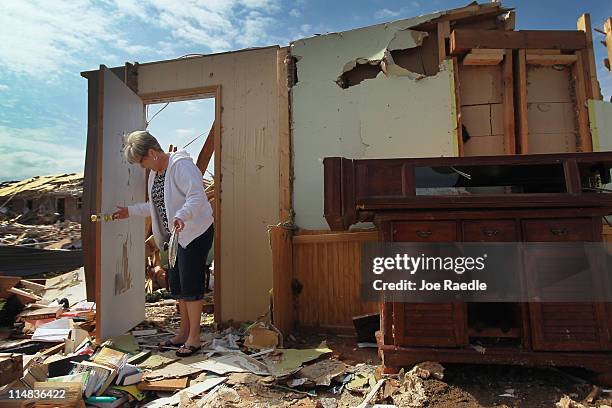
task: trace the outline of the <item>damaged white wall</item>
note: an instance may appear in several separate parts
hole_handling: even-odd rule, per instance
[[[297,58],[297,83],[292,89],[292,147],[293,153],[295,221],[298,227],[309,229],[328,229],[323,216],[323,157],[342,156],[349,158],[431,157],[456,155],[453,78],[451,65],[448,60],[440,66],[440,71],[434,76],[424,77],[394,64],[389,51],[418,47],[426,34],[408,29],[440,15],[436,14],[360,29],[299,40],[291,44],[291,54]],[[355,67],[357,63],[380,64],[383,71],[373,78],[343,89],[336,82],[343,73]]]

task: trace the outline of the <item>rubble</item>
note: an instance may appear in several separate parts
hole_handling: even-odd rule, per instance
[[[49,225],[29,225],[11,221],[0,221],[0,245],[25,245],[37,248],[54,249],[81,249],[82,245],[81,240],[81,224],[73,221],[56,222]]]
[[[71,406],[120,406],[197,408],[208,407],[259,407],[270,406],[289,407],[470,407],[521,405],[530,394],[521,383],[503,381],[497,386],[481,390],[467,383],[459,386],[445,382],[449,376],[456,382],[463,377],[472,379],[474,374],[455,367],[445,367],[434,361],[422,362],[397,374],[383,374],[374,350],[359,348],[357,337],[302,334],[288,335],[286,348],[280,347],[282,339],[272,324],[263,320],[221,330],[213,323],[212,315],[202,313],[202,351],[180,359],[171,348],[161,350],[158,343],[170,337],[179,324],[176,300],[168,299],[146,304],[147,320],[129,332],[100,344],[95,344],[95,303],[85,301],[84,283],[78,270],[45,280],[4,279],[3,297],[18,298],[9,290],[17,287],[27,295],[10,337],[0,341],[0,364],[18,364],[23,370],[11,370],[12,377],[0,376],[5,384],[0,391],[49,389],[58,384],[66,388]],[[571,387],[557,388],[545,398],[550,404],[534,404],[525,406],[547,406],[576,407],[610,404],[607,389],[593,386],[582,380]],[[557,383],[567,381],[569,377],[550,371],[546,376]],[[485,374],[474,380],[479,386],[493,377]],[[41,406],[67,406],[48,401],[36,401]],[[485,393],[495,399],[484,402]]]

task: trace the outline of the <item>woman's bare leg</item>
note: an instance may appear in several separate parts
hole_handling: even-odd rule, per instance
[[[175,344],[183,344],[188,339],[189,335],[190,326],[190,322],[187,305],[188,302],[179,299],[180,326],[178,331],[175,334],[175,335],[170,341]],[[200,320],[198,318],[198,325]]]
[[[200,332],[201,330],[200,325],[202,310],[203,300],[198,300],[194,301],[189,301],[185,302],[188,316],[189,314],[189,333],[188,337],[185,342],[186,345],[191,346],[199,347],[201,343],[200,342]]]

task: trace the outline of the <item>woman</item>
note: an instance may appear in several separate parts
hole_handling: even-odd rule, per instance
[[[204,289],[204,271],[207,255],[213,242],[213,213],[204,191],[201,173],[187,152],[183,150],[169,154],[164,152],[155,138],[148,131],[135,131],[128,135],[123,154],[130,164],[139,163],[141,167],[152,171],[148,181],[149,202],[119,208],[112,216],[119,219],[135,216],[151,217],[154,238],[159,247],[168,242],[173,228],[179,233],[176,263],[168,272],[168,280],[170,292],[178,300],[181,320],[179,330],[174,337],[160,345],[178,347],[177,356],[190,356],[200,349],[200,322]]]

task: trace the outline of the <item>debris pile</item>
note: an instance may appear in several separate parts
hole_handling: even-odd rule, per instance
[[[81,224],[76,222],[70,221],[59,222],[49,225],[27,225],[16,222],[4,221],[0,221],[0,245],[18,245],[49,249],[81,249]]]
[[[86,301],[83,268],[45,280],[29,280],[12,277],[0,277],[2,305],[0,311],[11,326],[0,332],[0,395],[21,395],[20,403],[42,406],[144,407],[155,408],[168,407],[191,408],[276,406],[323,407],[461,407],[478,408],[483,406],[473,394],[457,386],[448,384],[447,375],[457,377],[457,367],[446,368],[436,362],[423,362],[394,374],[384,374],[374,349],[358,347],[359,339],[317,335],[305,335],[299,339],[291,335],[286,338],[264,317],[253,323],[218,329],[211,314],[201,313],[201,350],[188,357],[177,357],[175,347],[161,347],[179,326],[177,300],[169,299],[160,291],[160,298],[146,304],[146,320],[130,332],[99,344],[95,340],[95,303]],[[582,400],[577,393],[556,395],[546,406],[579,407],[605,406],[610,390],[582,387]],[[504,393],[497,396],[509,404],[494,402],[494,406],[517,406],[524,392],[519,385],[510,389],[505,383]],[[60,390],[65,399],[54,400],[51,393]],[[33,392],[48,396],[43,399],[30,398]]]

